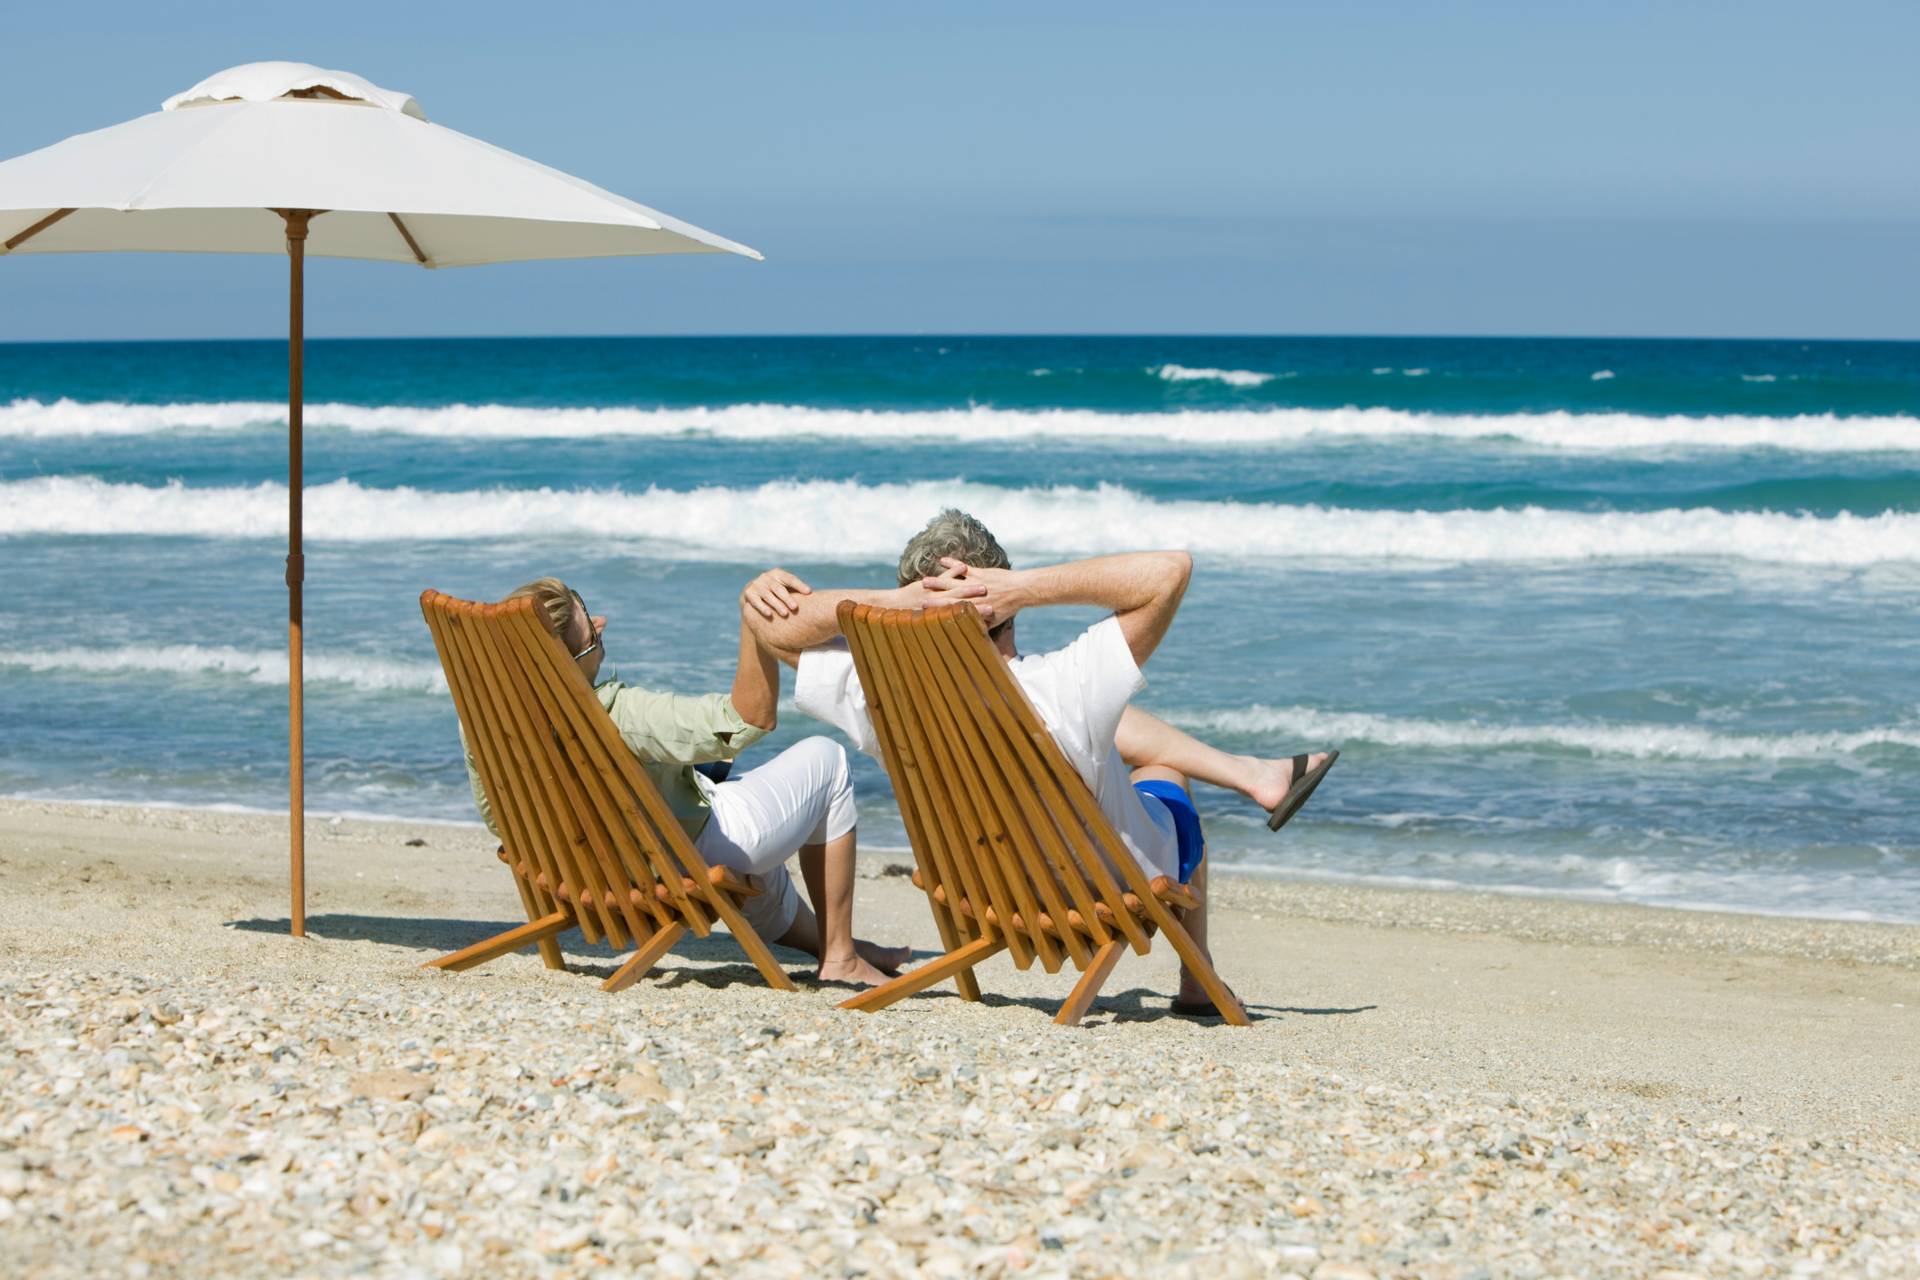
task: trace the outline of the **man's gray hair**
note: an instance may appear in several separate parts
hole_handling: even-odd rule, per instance
[[[949,508],[941,512],[920,532],[909,541],[898,562],[898,583],[904,586],[943,572],[942,557],[951,557],[980,568],[1011,568],[1010,559],[988,529],[976,518],[959,510]]]

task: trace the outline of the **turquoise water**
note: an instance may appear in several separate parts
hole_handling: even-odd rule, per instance
[[[314,810],[467,818],[451,711],[415,601],[423,586],[489,598],[540,572],[561,572],[613,620],[608,653],[624,678],[695,691],[727,684],[738,585],[775,561],[822,585],[883,582],[901,541],[942,504],[975,509],[1023,562],[1141,546],[1188,546],[1198,557],[1195,583],[1140,702],[1234,749],[1280,753],[1337,743],[1344,759],[1305,814],[1277,837],[1223,793],[1201,794],[1216,858],[1281,874],[1476,887],[1696,906],[1920,921],[1920,344],[1380,339],[850,338],[846,339],[317,341],[308,347],[308,788]],[[276,807],[285,803],[283,344],[235,343],[0,345],[0,793]],[[882,772],[861,762],[862,838],[870,847],[905,843]],[[1089,619],[1071,613],[1022,621],[1023,645],[1046,648]],[[815,728],[792,714],[772,745]]]

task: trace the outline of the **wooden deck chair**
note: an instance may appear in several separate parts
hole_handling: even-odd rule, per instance
[[[548,968],[564,968],[555,936],[577,924],[588,941],[638,948],[602,985],[608,992],[621,990],[645,974],[688,930],[703,938],[722,921],[771,987],[793,991],[794,984],[738,909],[740,900],[759,891],[727,869],[707,866],[618,732],[578,667],[538,619],[530,598],[491,605],[460,600],[429,590],[420,601],[503,841],[499,854],[511,872],[529,923],[427,963],[427,967],[463,970],[536,943]]]
[[[952,976],[965,1000],[980,998],[973,967],[1004,949],[1023,971],[1037,959],[1050,974],[1070,962],[1082,975],[1054,1021],[1076,1026],[1128,945],[1144,956],[1154,932],[1163,932],[1230,1024],[1248,1025],[1246,1013],[1170,908],[1198,906],[1192,891],[1165,875],[1148,880],[993,648],[975,609],[964,605],[905,612],[843,602],[838,610],[917,863],[913,879],[927,896],[947,954],[841,1004],[844,1009],[877,1010]]]

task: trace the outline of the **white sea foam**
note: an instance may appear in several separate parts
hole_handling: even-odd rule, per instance
[[[1741,381],[1757,383],[1771,383],[1777,381],[1777,376],[1772,374],[1748,375],[1741,375]]]
[[[1382,870],[1368,871],[1309,851],[1274,854],[1270,844],[1241,851],[1222,848],[1217,865],[1223,870],[1307,881],[1497,894],[1520,897],[1629,902],[1687,911],[1727,912],[1799,918],[1896,923],[1920,923],[1920,889],[1907,877],[1835,877],[1782,871],[1660,866],[1642,859],[1603,855],[1575,855],[1546,860],[1528,857],[1492,858],[1478,854],[1460,855],[1423,846],[1416,862],[1389,861]],[[1209,833],[1210,858],[1218,840]],[[1351,859],[1350,851],[1339,849],[1337,855]]]
[[[1513,747],[1584,752],[1595,756],[1708,761],[1820,759],[1848,755],[1884,745],[1920,749],[1920,724],[1884,726],[1849,732],[1804,732],[1777,734],[1720,733],[1692,726],[1551,724],[1537,725],[1496,725],[1325,711],[1304,707],[1274,707],[1257,704],[1246,709],[1168,714],[1167,719],[1194,729],[1336,743],[1359,742],[1414,749],[1473,750]]]
[[[39,673],[202,675],[233,677],[257,684],[285,686],[290,678],[285,650],[244,650],[227,646],[163,645],[96,649],[82,648],[0,651],[0,668],[17,668]],[[347,654],[307,653],[303,658],[303,674],[306,684],[339,684],[370,692],[446,693],[447,685],[438,664]]]
[[[1169,362],[1152,370],[1160,379],[1171,382],[1194,381],[1213,381],[1236,387],[1256,387],[1274,380],[1275,375],[1271,373],[1245,370],[1226,370],[1214,368],[1190,368]]]
[[[1613,380],[1616,376],[1612,370],[1602,370],[1593,372],[1590,376],[1591,381]]]
[[[1118,486],[1003,488],[956,480],[870,485],[849,481],[778,481],[752,488],[614,490],[496,489],[451,492],[364,487],[344,478],[306,490],[306,536],[313,541],[368,542],[572,537],[645,540],[652,555],[739,559],[742,555],[889,561],[930,513],[950,505],[972,510],[1026,556],[1113,551],[1147,545],[1184,548],[1225,558],[1338,560],[1370,567],[1412,562],[1443,563],[1701,559],[1816,566],[1920,562],[1920,514],[1814,516],[1698,509],[1600,513],[1514,508],[1485,511],[1382,511],[1250,503],[1157,500]],[[190,536],[278,540],[285,534],[286,490],[273,482],[251,487],[140,486],[84,477],[42,477],[0,484],[0,537],[34,535]]]
[[[1348,440],[1419,439],[1460,442],[1512,442],[1532,449],[1594,453],[1765,448],[1822,453],[1920,452],[1920,417],[1805,415],[1790,418],[1651,416],[1623,413],[1447,414],[1360,407],[1117,413],[1075,409],[850,410],[774,404],[668,409],[462,405],[427,407],[320,404],[306,406],[308,428],[460,439],[676,438],[689,437],[743,440],[822,438],[899,444],[1010,441],[1122,441],[1141,447],[1223,448],[1292,447]],[[266,402],[151,405],[63,400],[16,400],[0,407],[0,440],[202,432],[230,433],[285,424],[285,406]]]

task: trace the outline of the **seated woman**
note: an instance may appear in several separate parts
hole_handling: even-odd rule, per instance
[[[605,616],[590,614],[580,596],[557,578],[544,577],[516,589],[506,599],[531,598],[544,625],[566,648],[703,859],[747,875],[762,892],[743,901],[742,914],[763,938],[816,956],[820,979],[870,985],[881,983],[910,958],[908,948],[884,948],[853,937],[852,923],[856,814],[845,752],[837,742],[818,736],[803,739],[755,770],[716,784],[694,766],[732,759],[775,727],[780,667],[742,621],[738,664],[731,692],[689,696],[644,689],[614,680],[595,683],[604,655]],[[466,761],[474,798],[483,820],[498,834],[470,749]],[[813,911],[800,902],[785,863],[797,853]],[[757,578],[742,595],[758,590],[766,589]]]

